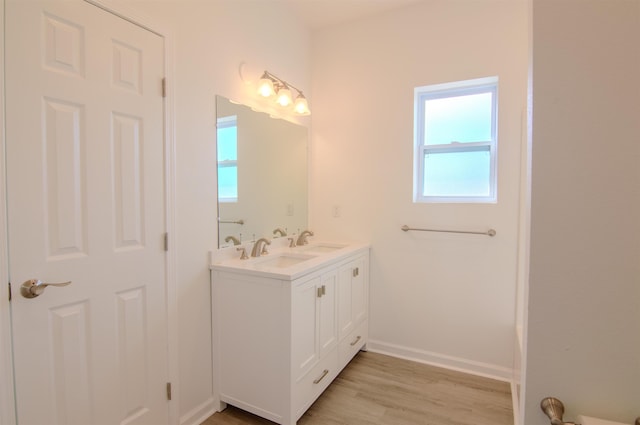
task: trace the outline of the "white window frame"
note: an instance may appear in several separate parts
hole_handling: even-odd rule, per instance
[[[414,89],[414,202],[419,203],[497,203],[497,145],[498,77],[487,77],[483,78],[418,87]],[[424,105],[426,100],[482,93],[493,92],[492,102],[491,140],[468,143],[457,143],[453,141],[449,143],[425,145]],[[486,196],[424,196],[424,158],[426,153],[465,152],[470,152],[479,150],[488,150],[490,154],[490,193]]]

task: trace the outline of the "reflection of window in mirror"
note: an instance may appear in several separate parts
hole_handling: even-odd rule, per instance
[[[237,136],[237,116],[233,116],[221,117],[217,119],[217,134],[218,198],[220,202],[238,202],[238,179]]]

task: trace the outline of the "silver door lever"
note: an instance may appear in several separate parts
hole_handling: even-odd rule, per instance
[[[26,298],[33,298],[37,297],[42,294],[47,286],[55,286],[59,287],[66,286],[72,283],[71,281],[60,283],[43,283],[42,281],[35,279],[31,279],[24,282],[21,286],[21,295]]]

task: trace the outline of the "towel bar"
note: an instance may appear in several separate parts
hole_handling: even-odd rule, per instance
[[[405,232],[410,231],[422,231],[433,232],[452,233],[469,234],[473,234],[486,235],[492,237],[496,235],[496,231],[494,229],[490,229],[484,232],[480,231],[470,231],[448,230],[433,229],[419,228],[412,228],[406,225],[401,226],[401,230]]]

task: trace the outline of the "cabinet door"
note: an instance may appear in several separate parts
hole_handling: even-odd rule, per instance
[[[321,276],[299,283],[293,282],[292,303],[292,345],[293,375],[296,379],[300,377],[310,370],[319,361],[318,335],[317,325],[320,313],[319,308],[317,288],[321,287]]]
[[[367,315],[367,307],[366,299],[367,295],[366,286],[366,262],[364,257],[360,257],[339,268],[338,295],[338,320],[339,338],[340,340],[351,332]]]
[[[323,275],[321,279],[321,284],[317,292],[320,296],[318,297],[320,317],[318,322],[319,328],[319,339],[320,357],[323,357],[325,353],[331,350],[337,343],[337,313],[336,302],[337,272],[334,270]]]

